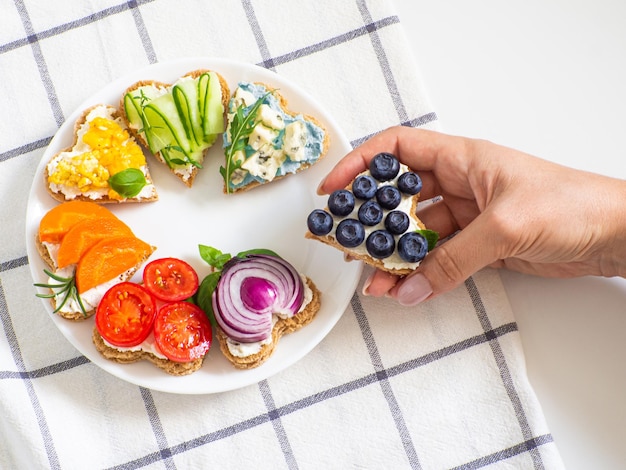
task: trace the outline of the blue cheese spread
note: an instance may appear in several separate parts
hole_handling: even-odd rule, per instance
[[[262,85],[242,82],[239,85],[229,103],[227,120],[228,124],[223,137],[224,149],[232,144],[232,125],[239,108],[243,109],[243,116],[247,115],[258,100],[263,98],[263,103],[257,108],[252,130],[247,137],[245,147],[233,154],[231,163],[234,167],[228,182],[229,189],[235,191],[254,182],[261,183],[270,182],[277,177],[296,172],[303,164],[312,165],[318,161],[324,150],[325,131],[313,122],[301,115],[290,115],[281,108],[279,100]]]

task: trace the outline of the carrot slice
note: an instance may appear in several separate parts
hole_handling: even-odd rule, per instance
[[[45,214],[40,222],[39,231],[39,238],[41,242],[60,243],[65,234],[78,222],[86,218],[115,218],[114,214],[104,207],[92,202],[82,201],[77,200],[64,203],[57,205]]]
[[[120,236],[135,236],[130,228],[119,219],[107,217],[105,218],[87,218],[78,222],[66,233],[61,242],[58,253],[57,264],[59,268],[63,268],[71,264],[78,263],[80,259],[86,252],[90,248],[102,239]]]
[[[83,293],[94,287],[114,279],[132,268],[137,267],[146,260],[154,250],[154,247],[135,237],[126,236],[103,239],[91,247],[82,257],[78,263],[76,271],[76,283],[78,292]]]

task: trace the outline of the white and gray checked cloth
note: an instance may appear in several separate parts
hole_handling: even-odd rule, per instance
[[[564,467],[527,376],[519,333],[497,271],[483,270],[455,291],[415,308],[401,308],[392,300],[361,296],[362,279],[338,323],[318,346],[296,364],[256,384],[228,392],[196,395],[165,393],[134,385],[108,374],[80,354],[57,329],[35,293],[26,252],[25,227],[28,194],[37,166],[54,134],[80,103],[115,79],[147,65],[183,57],[219,57],[260,65],[298,84],[332,115],[353,146],[391,125],[439,127],[393,5],[383,0],[100,0],[0,0],[0,40],[0,294],[0,469],[168,468],[413,469],[483,468],[558,469]]]

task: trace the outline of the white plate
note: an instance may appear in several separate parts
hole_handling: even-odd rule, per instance
[[[151,259],[173,256],[184,259],[196,269],[201,279],[210,271],[198,254],[198,244],[205,244],[233,254],[250,248],[267,248],[276,251],[315,282],[323,294],[321,309],[314,321],[299,331],[283,337],[273,356],[258,368],[243,371],[235,369],[222,355],[217,344],[213,345],[200,370],[188,376],[178,377],[170,376],[147,361],[125,365],[106,360],[98,353],[92,343],[93,317],[83,322],[72,322],[55,315],[47,299],[42,299],[46,312],[64,336],[83,354],[102,369],[126,381],[155,390],[184,394],[216,393],[235,389],[259,382],[295,363],[312,350],[330,331],[343,313],[357,285],[362,267],[361,262],[346,263],[338,250],[304,238],[307,213],[326,202],[315,194],[318,183],[337,161],[351,149],[348,141],[332,118],[308,95],[297,86],[271,71],[253,65],[226,60],[207,58],[189,58],[149,66],[115,81],[87,100],[68,118],[51,141],[38,167],[29,196],[26,220],[26,239],[30,268],[35,282],[45,282],[44,265],[38,254],[35,239],[41,217],[57,203],[46,192],[43,182],[43,171],[46,163],[55,153],[72,144],[74,123],[84,109],[93,104],[106,103],[117,105],[125,88],[138,80],[152,79],[169,83],[189,71],[206,67],[224,75],[233,91],[239,81],[261,81],[278,88],[287,99],[291,109],[316,116],[323,122],[330,135],[330,150],[325,159],[307,171],[247,192],[227,196],[222,193],[223,180],[218,170],[224,159],[220,139],[210,150],[192,188],[187,188],[149,155],[148,160],[152,176],[160,196],[159,202],[107,206],[133,229],[138,237],[158,248]]]

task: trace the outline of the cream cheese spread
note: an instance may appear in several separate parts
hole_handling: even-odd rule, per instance
[[[120,118],[113,118],[114,108],[104,105],[97,106],[90,110],[86,117],[84,122],[80,125],[76,132],[76,143],[70,150],[61,152],[51,159],[47,166],[47,170],[48,176],[56,173],[60,162],[93,150],[90,146],[85,143],[83,139],[90,127],[90,121],[98,117],[107,119],[115,122],[123,128],[126,128],[124,121]],[[60,193],[64,195],[65,199],[72,200],[79,196],[87,197],[92,200],[98,200],[108,195],[109,187],[93,189],[83,192],[76,187],[63,184],[49,183],[50,190],[55,193]],[[146,184],[133,199],[153,199],[156,195],[156,187],[152,184]],[[147,179],[148,176],[148,167],[145,165],[139,168]],[[96,160],[93,165],[98,165]]]
[[[402,198],[399,206],[394,209],[406,213],[409,217],[409,225],[405,233],[422,229],[418,225],[413,214],[413,196],[402,193]],[[421,262],[412,263],[408,263],[401,258],[396,249],[391,256],[380,260],[386,268],[393,269],[415,269]],[[356,204],[352,212],[346,216],[341,217],[331,214],[333,218],[333,229],[328,235],[334,237],[337,225],[343,220],[349,218],[358,218],[357,214],[361,204]],[[364,226],[365,232],[365,240],[374,230],[385,230],[384,219],[389,210],[383,209],[384,215],[381,221],[377,225],[371,226]],[[406,165],[400,163],[400,170],[396,178],[388,181],[378,183],[379,188],[385,185],[392,185],[397,186],[397,179],[404,173],[410,171]],[[349,250],[355,253],[364,256],[369,256],[365,242]],[[371,176],[370,170],[360,174]]]

